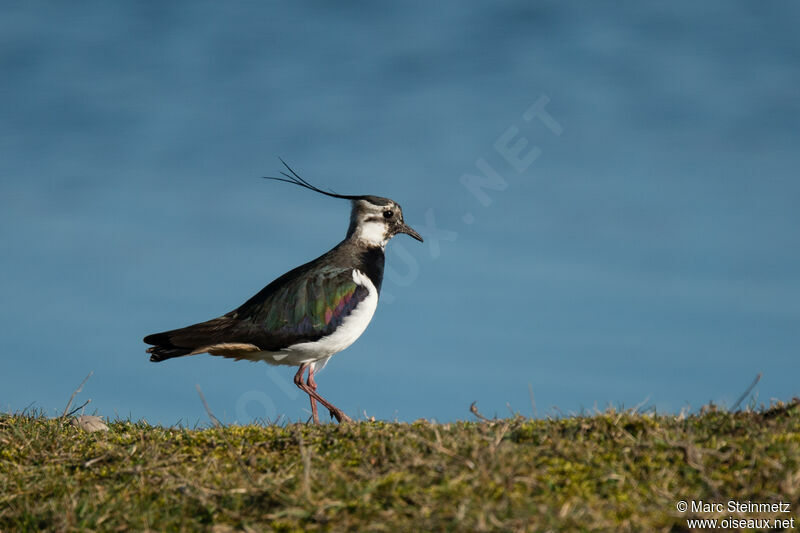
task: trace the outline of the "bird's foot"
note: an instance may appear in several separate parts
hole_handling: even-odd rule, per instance
[[[329,409],[331,418],[335,418],[338,423],[349,422],[353,422],[353,420],[342,411],[337,408]]]

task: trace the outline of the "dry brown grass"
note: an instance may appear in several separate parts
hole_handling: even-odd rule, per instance
[[[344,425],[229,426],[206,429],[167,428],[123,421],[111,422],[109,432],[88,433],[74,426],[36,415],[0,414],[0,531],[31,530],[293,530],[359,531],[442,530],[685,531],[688,514],[676,511],[678,500],[786,501],[800,518],[800,411],[797,401],[754,412],[727,413],[711,408],[692,416],[682,417],[610,411],[590,416],[535,420],[521,418],[448,424],[363,422]]]

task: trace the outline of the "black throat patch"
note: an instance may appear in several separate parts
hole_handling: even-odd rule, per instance
[[[377,247],[366,247],[359,250],[356,268],[364,273],[368,277],[379,293],[381,288],[384,269],[385,257],[383,248]]]

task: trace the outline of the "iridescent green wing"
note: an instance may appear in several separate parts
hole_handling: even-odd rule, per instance
[[[310,342],[331,334],[369,293],[368,289],[354,281],[352,268],[320,266],[316,268],[290,272],[273,282],[231,314],[237,319],[236,336],[239,340],[253,343],[265,350],[276,350],[303,342]]]

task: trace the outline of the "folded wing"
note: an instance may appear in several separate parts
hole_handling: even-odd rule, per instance
[[[150,360],[156,362],[175,357],[206,352],[232,356],[258,351],[277,351],[302,342],[311,342],[331,334],[369,293],[368,289],[354,280],[353,269],[348,268],[307,264],[285,274],[268,285],[239,308],[223,316],[187,327],[146,336],[144,342],[154,345],[147,351],[152,354]]]

